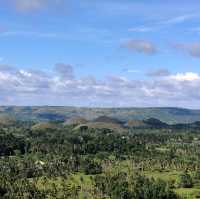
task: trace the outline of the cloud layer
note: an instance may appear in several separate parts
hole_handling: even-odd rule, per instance
[[[148,55],[152,55],[156,53],[157,51],[156,47],[152,42],[145,40],[133,39],[129,39],[131,40],[128,40],[121,44],[121,47],[125,48],[134,52],[148,54]]]
[[[190,72],[186,73],[170,74],[166,76],[159,76],[144,80],[139,80],[129,79],[125,77],[117,76],[110,76],[101,81],[97,80],[93,77],[89,77],[75,78],[73,68],[71,65],[57,64],[53,70],[49,72],[43,72],[41,71],[18,69],[12,66],[0,65],[0,104],[7,105],[61,105],[96,106],[102,107],[103,106],[124,106],[128,107],[133,106],[171,106],[194,107],[199,107],[200,103],[200,91],[199,93],[200,78],[199,74]]]

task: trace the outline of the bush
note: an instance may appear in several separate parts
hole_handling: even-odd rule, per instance
[[[200,180],[200,171],[199,170],[194,173],[194,177],[196,180]]]
[[[192,178],[188,172],[185,172],[181,174],[180,175],[177,181],[177,186],[180,188],[192,188],[193,186],[193,182]]]
[[[100,164],[92,160],[88,159],[86,159],[82,164],[83,169],[85,174],[88,175],[93,175],[102,173],[102,168]]]

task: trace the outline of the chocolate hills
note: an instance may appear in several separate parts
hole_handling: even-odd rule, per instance
[[[38,123],[34,125],[33,125],[31,129],[34,130],[54,130],[58,128],[58,125],[52,122],[40,122]]]
[[[78,117],[73,117],[69,119],[67,119],[64,123],[64,125],[77,125],[84,124],[88,122],[89,121],[85,119],[85,118],[77,116]]]
[[[0,127],[4,127],[11,126],[12,124],[12,126],[16,124],[17,121],[16,120],[14,117],[2,114],[1,116],[0,114]]]
[[[9,106],[2,106],[0,109],[0,116],[5,115],[10,116],[19,120],[47,121],[66,121],[71,118],[78,117],[82,117],[86,119],[91,121],[96,118],[104,116],[112,118],[126,123],[130,120],[146,120],[152,118],[158,119],[163,122],[171,124],[184,123],[191,123],[196,121],[200,121],[200,110],[196,110],[179,108],[88,108],[70,107],[66,107],[58,106],[60,107],[52,106],[27,106],[23,107]]]
[[[101,116],[93,120],[93,122],[108,123],[116,124],[121,125],[123,122],[118,119],[106,116]]]

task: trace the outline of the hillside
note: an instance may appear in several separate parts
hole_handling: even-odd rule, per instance
[[[3,114],[1,115],[0,116],[0,127],[4,127],[14,125],[16,124],[16,120],[11,116],[8,116]]]
[[[6,114],[21,120],[25,120],[46,121],[50,120],[52,121],[59,120],[66,121],[71,118],[78,117],[82,117],[88,120],[94,120],[102,116],[106,116],[112,118],[125,122],[127,122],[130,120],[145,120],[151,118],[155,118],[167,123],[171,124],[180,123],[189,123],[197,121],[200,121],[200,110],[195,110],[179,108],[89,108],[67,107],[61,107],[49,106],[35,107],[37,106],[29,107],[2,106],[0,109],[0,116]]]
[[[119,120],[111,117],[103,116],[101,116],[97,118],[93,121],[95,122],[99,122],[102,123],[100,122],[104,123],[108,123],[121,125],[123,123]]]
[[[77,116],[78,117],[73,117],[69,119],[67,119],[64,123],[64,125],[77,125],[84,124],[88,122],[85,118]]]
[[[31,129],[34,130],[54,130],[58,128],[58,125],[55,124],[50,122],[43,122],[33,125]]]
[[[98,129],[100,130],[107,129],[115,131],[122,131],[124,130],[122,126],[118,124],[114,123],[102,122],[90,122],[88,123],[79,125],[73,129],[76,130],[80,130],[85,129],[83,130],[93,129],[97,130]]]

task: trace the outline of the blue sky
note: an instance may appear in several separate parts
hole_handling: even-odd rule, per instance
[[[200,108],[200,94],[198,90],[200,82],[200,37],[200,4],[198,0],[170,0],[166,1],[154,0],[84,0],[9,0],[0,2],[0,88],[0,104],[5,105],[65,105],[88,106],[175,106],[194,108]],[[8,89],[2,86],[8,84]]]

